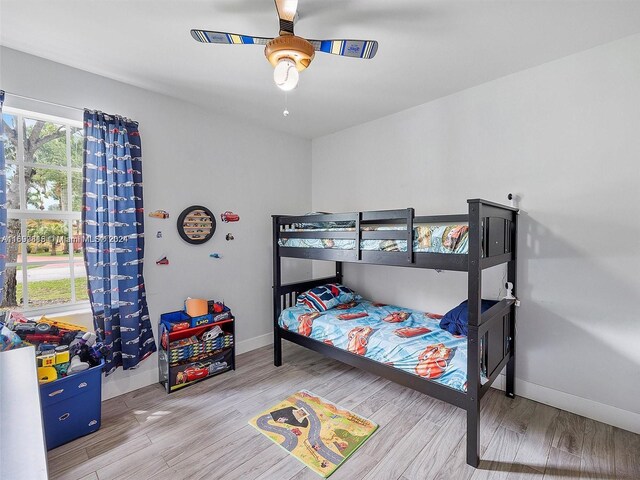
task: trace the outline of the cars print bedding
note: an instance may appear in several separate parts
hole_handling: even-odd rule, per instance
[[[468,225],[416,225],[414,229],[413,251],[417,253],[445,253],[468,254]],[[280,247],[314,248],[348,250],[354,249],[356,241],[351,239],[334,239],[322,238],[322,232],[353,232],[356,228],[293,228],[284,231],[293,232],[309,231],[318,232],[318,238],[279,238]],[[361,250],[376,251],[402,252],[407,250],[407,240],[377,240],[367,239],[361,241],[360,246]],[[384,230],[407,230],[402,226],[365,226],[361,231]]]
[[[441,315],[417,311],[410,309],[376,303],[365,300],[357,300],[323,312],[313,311],[303,306],[297,306],[285,309],[280,316],[279,325],[283,328],[353,353],[461,391],[466,391],[467,345],[467,337],[454,335],[438,327]]]

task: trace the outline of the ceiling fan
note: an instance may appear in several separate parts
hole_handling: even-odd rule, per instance
[[[280,27],[279,36],[274,38],[258,37],[206,30],[192,29],[191,34],[196,41],[204,43],[265,45],[265,56],[274,67],[274,81],[279,88],[285,91],[291,90],[297,86],[299,78],[299,72],[307,68],[313,59],[316,51],[349,57],[370,59],[375,56],[378,48],[378,42],[371,40],[308,40],[294,34],[294,24],[297,18],[297,10],[298,0],[275,0]]]

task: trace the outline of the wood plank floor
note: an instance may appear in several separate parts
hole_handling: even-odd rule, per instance
[[[481,466],[476,470],[465,464],[465,411],[285,342],[283,367],[276,369],[272,363],[272,349],[267,347],[238,356],[238,369],[169,395],[158,384],[103,402],[102,429],[95,433],[49,452],[50,478],[55,479],[132,479],[299,480],[320,478],[246,423],[251,417],[295,391],[306,388],[377,422],[381,428],[330,478],[339,479],[441,480],[518,479],[640,479],[640,436],[520,397],[510,401],[498,390],[491,390],[483,400],[481,422]]]

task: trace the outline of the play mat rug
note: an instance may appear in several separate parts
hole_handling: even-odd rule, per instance
[[[285,449],[312,470],[324,477],[328,477],[356,450],[374,433],[379,426],[373,422],[303,389],[250,420],[249,424]]]

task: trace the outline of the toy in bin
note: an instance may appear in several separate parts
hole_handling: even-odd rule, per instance
[[[209,312],[208,301],[204,299],[198,299],[188,298],[185,302],[185,310],[187,315],[191,317],[191,327],[206,325],[213,322],[213,316]]]
[[[228,363],[225,356],[219,356],[209,361],[199,362],[189,364],[183,369],[179,371],[175,374],[175,385],[178,386],[205,378],[217,372],[228,368]]]
[[[222,329],[218,326],[216,324],[216,326],[202,334],[201,339],[203,341],[208,341],[213,340],[223,333]]]
[[[192,317],[196,317],[208,314],[208,304],[207,300],[191,298],[187,298],[185,302],[185,310],[188,315]]]
[[[212,309],[213,313],[220,313],[226,310],[228,311],[229,310],[224,303],[225,302],[214,302],[212,306]]]
[[[109,348],[102,343],[96,343],[96,335],[91,332],[86,332],[82,337],[78,338],[70,345],[71,357],[71,361],[68,370],[69,375],[83,371],[100,364],[102,358],[106,356],[109,352]]]
[[[77,325],[50,320],[44,316],[38,321],[21,321],[13,324],[13,330],[22,340],[35,345],[42,344],[65,345],[69,345],[74,339],[79,332],[85,332],[86,328]]]
[[[11,330],[4,324],[0,322],[0,351],[3,351],[21,347],[23,344],[22,340],[16,333]]]
[[[209,332],[205,332],[201,337],[201,342],[194,336],[189,338],[171,342],[168,355],[168,363],[175,364],[192,357],[209,355],[214,352],[233,346],[233,334],[218,334],[214,337],[207,340]],[[219,330],[223,333],[219,326],[215,326],[212,330]]]
[[[167,328],[171,332],[173,332],[186,329],[191,328],[191,317],[182,311],[177,311],[175,312],[170,312],[161,314],[161,321]]]
[[[171,325],[171,331],[173,332],[188,329],[190,328],[190,323],[188,322],[178,322],[180,323],[175,323]]]
[[[32,321],[21,315],[10,314],[12,328],[13,342],[17,339],[36,346],[36,358],[38,369],[39,383],[48,383],[63,377],[77,373],[98,365],[109,350],[101,343],[96,344],[96,335],[92,332],[87,332],[85,328],[79,325],[51,320],[43,316],[37,321]]]
[[[87,370],[100,364],[102,360],[109,352],[109,348],[102,343],[96,343],[96,335],[92,332],[78,332],[69,345],[59,345],[51,349],[49,344],[41,344],[36,352],[36,357],[38,364],[38,374],[40,383],[47,383],[64,376],[69,376]]]

